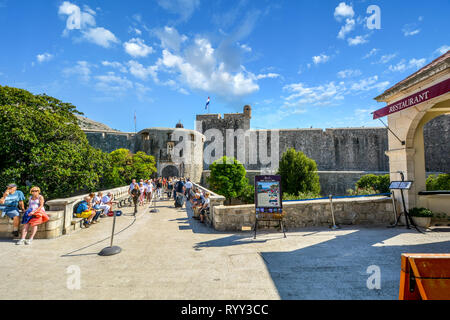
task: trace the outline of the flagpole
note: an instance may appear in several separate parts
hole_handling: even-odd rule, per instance
[[[135,135],[137,133],[136,118],[136,112],[135,110],[134,117],[135,131]]]

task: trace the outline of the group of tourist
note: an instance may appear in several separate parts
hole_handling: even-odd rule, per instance
[[[87,196],[84,197],[83,201],[79,203],[75,210],[75,217],[84,219],[83,224],[87,229],[91,224],[95,224],[99,222],[99,217],[106,217],[110,211],[114,202],[113,201],[113,196],[111,192],[108,192],[104,197],[102,192],[98,192],[96,196],[95,193],[91,193]]]
[[[2,213],[2,218],[6,215],[13,220],[13,237],[19,237],[20,213],[19,209],[24,212],[21,223],[25,225],[22,230],[21,239],[15,244],[20,245],[24,244],[31,245],[39,225],[47,222],[49,218],[45,211],[44,205],[45,201],[43,196],[40,193],[41,191],[39,187],[31,187],[30,194],[28,201],[28,206],[27,210],[24,203],[25,197],[22,191],[17,190],[17,185],[13,183],[8,185],[6,190],[0,199],[0,210]],[[26,240],[27,234],[29,231],[31,225],[31,236]]]
[[[193,218],[195,219],[199,219],[201,223],[204,223],[206,213],[208,213],[210,208],[210,196],[209,192],[205,192],[201,190],[198,188],[191,188],[188,192],[189,196],[189,200],[194,214]],[[195,213],[196,212],[200,212],[199,213],[198,217]]]
[[[209,193],[201,190],[193,185],[189,178],[180,178],[172,177],[170,178],[160,178],[144,180],[142,178],[138,184],[135,178],[129,186],[128,194],[132,197],[135,207],[135,214],[138,206],[143,206],[145,202],[150,203],[154,197],[162,199],[164,194],[169,199],[181,200],[180,207],[182,207],[185,201],[190,203],[191,208],[200,212],[199,218],[200,222],[204,223],[204,218],[209,209],[210,204]],[[19,237],[19,227],[21,222],[24,226],[22,230],[21,237],[16,243],[18,245],[26,244],[30,246],[37,231],[39,225],[47,222],[49,218],[44,208],[45,200],[39,187],[35,186],[30,189],[30,195],[28,199],[28,206],[25,210],[25,197],[22,191],[17,190],[17,185],[13,183],[8,185],[0,200],[0,210],[2,219],[6,214],[13,222],[13,237]],[[114,203],[111,191],[105,195],[101,192],[96,193],[91,193],[82,200],[75,208],[74,216],[84,219],[83,223],[86,228],[99,222],[99,217],[106,217],[111,210]],[[24,212],[20,222],[20,211]],[[26,241],[26,236],[30,231],[30,237]]]

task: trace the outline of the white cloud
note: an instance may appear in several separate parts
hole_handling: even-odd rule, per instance
[[[123,73],[127,73],[128,71],[126,67],[122,63],[118,62],[116,62],[102,61],[102,65],[106,67],[110,67],[118,70]]]
[[[380,61],[379,59],[379,63],[385,64],[386,63],[387,63],[396,57],[398,55],[395,53],[391,54],[389,54],[381,56]]]
[[[324,54],[320,54],[319,56],[313,56],[312,59],[314,63],[315,64],[326,63],[330,58],[331,57]]]
[[[334,13],[334,17],[339,21],[340,21],[344,18],[352,18],[354,15],[354,11],[352,6],[351,5],[347,5],[345,2],[341,2],[335,9]]]
[[[406,59],[402,59],[398,64],[389,66],[389,70],[395,72],[402,72],[409,69],[419,69],[423,66],[425,65],[426,60],[425,58],[419,59],[412,58],[407,64]]]
[[[287,85],[282,89],[291,93],[292,94],[285,98],[285,106],[290,107],[298,107],[306,104],[313,105],[327,105],[331,104],[336,100],[340,100],[344,99],[344,95],[346,89],[343,82],[336,84],[334,82],[330,82],[325,84],[314,87],[309,87],[303,83],[298,83]]]
[[[121,42],[115,37],[113,33],[106,29],[102,27],[99,27],[95,28],[91,28],[85,31],[82,31],[83,35],[83,38],[90,42],[101,46],[105,48],[109,48],[112,44]]]
[[[96,27],[96,23],[95,18],[96,12],[86,5],[84,6],[82,11],[79,6],[73,4],[68,1],[64,1],[60,6],[58,12],[59,15],[64,15],[68,16],[66,23],[66,27],[63,33],[64,37],[68,35],[71,30],[80,30],[83,39],[106,48],[110,48],[111,44],[120,42],[112,32],[102,27]]]
[[[378,77],[376,74],[375,76],[360,80],[359,82],[353,83],[350,89],[354,91],[366,91],[374,89],[381,90],[385,89],[390,83],[389,81],[379,82],[378,81]]]
[[[165,26],[163,29],[159,29],[155,31],[155,33],[160,40],[161,42],[161,46],[165,49],[167,49],[178,52],[182,43],[189,39],[188,38],[188,37],[184,35],[180,35],[176,29],[171,27]]]
[[[351,46],[353,46],[366,43],[369,41],[367,39],[368,35],[364,35],[366,36],[357,36],[353,38],[348,38],[348,44]]]
[[[130,73],[134,76],[142,80],[147,80],[149,76],[151,76],[154,82],[158,83],[159,82],[157,72],[158,68],[155,64],[155,66],[144,67],[143,65],[136,61],[132,60],[130,60],[127,64]]]
[[[436,50],[435,49],[435,53],[440,54],[438,55],[442,55],[444,54],[448,51],[450,50],[450,46],[446,45],[444,45],[442,46]]]
[[[243,51],[247,52],[251,52],[252,50],[252,48],[245,44],[239,44],[238,42],[238,44]]]
[[[346,34],[354,30],[355,26],[355,20],[353,19],[346,19],[346,24],[343,26],[341,28],[339,32],[337,37],[340,39],[345,39]]]
[[[46,62],[51,60],[53,57],[53,55],[48,53],[44,53],[42,54],[38,54],[36,57],[37,61],[40,63]]]
[[[276,78],[280,77],[280,75],[275,73],[270,73],[266,74],[260,74],[256,76],[256,79],[260,79],[271,78]]]
[[[93,67],[94,66],[85,61],[78,61],[75,66],[66,68],[62,72],[67,76],[74,75],[78,75],[81,81],[88,82],[90,79],[91,71],[91,67]]]
[[[99,81],[96,83],[95,88],[100,91],[112,94],[119,94],[119,95],[124,93],[129,89],[133,88],[133,83],[125,77],[118,76],[113,73],[115,72],[110,72],[105,75],[96,76],[95,79]]]
[[[182,21],[185,21],[189,19],[192,15],[200,3],[200,0],[158,0],[158,4],[163,8],[167,10],[172,13],[180,15]]]
[[[304,110],[303,108],[308,105],[317,106],[341,104],[347,95],[354,95],[364,91],[375,90],[379,91],[384,89],[389,85],[389,81],[380,82],[378,76],[375,76],[360,80],[355,82],[353,81],[347,84],[343,81],[339,82],[340,83],[330,82],[316,86],[309,86],[303,83],[296,83],[287,85],[283,87],[283,90],[289,92],[290,96],[284,97],[284,103],[283,107],[293,110]]]
[[[158,65],[172,72],[178,72],[181,83],[184,83],[192,89],[204,91],[217,94],[223,97],[232,98],[247,95],[259,90],[259,87],[256,82],[257,78],[254,74],[247,72],[242,65],[238,72],[230,72],[226,70],[225,65],[223,61],[218,60],[215,50],[207,39],[201,38],[197,38],[192,45],[185,50],[183,55],[179,55],[172,53],[168,50],[164,49],[162,58],[158,60]]]
[[[346,69],[346,70],[339,71],[337,74],[338,77],[343,79],[345,78],[356,77],[362,74],[363,73],[359,70],[358,69],[354,70],[350,69]]]
[[[379,50],[380,49],[373,48],[370,52],[363,57],[363,59],[366,59],[370,57],[375,55]]]
[[[145,57],[154,52],[153,48],[149,46],[146,45],[142,39],[138,38],[134,38],[124,43],[124,47],[126,52],[130,55],[135,58],[140,57]]]
[[[68,17],[66,22],[66,26],[65,33],[69,30],[79,29],[78,30],[86,28],[90,26],[95,26],[96,24],[94,16],[95,12],[89,9],[88,12],[82,12],[78,6],[67,1],[64,1],[59,8],[58,14],[63,15],[67,15]]]
[[[410,36],[418,34],[421,30],[420,29],[417,29],[409,31],[407,30],[403,30],[404,35],[406,36]]]

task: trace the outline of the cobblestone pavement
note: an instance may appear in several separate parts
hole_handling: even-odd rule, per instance
[[[448,253],[450,248],[450,232],[436,231],[420,234],[414,230],[399,228],[347,226],[342,229],[312,228],[289,230],[286,238],[276,231],[262,231],[254,241],[252,232],[231,233],[217,232],[193,219],[191,213],[183,209],[174,209],[172,200],[157,202],[158,213],[151,213],[147,205],[141,208],[136,218],[131,215],[132,209],[125,209],[123,216],[117,218],[116,233],[114,243],[122,248],[122,252],[116,256],[102,257],[97,254],[108,245],[112,224],[112,218],[105,218],[98,224],[61,238],[49,240],[35,240],[31,246],[17,246],[9,240],[0,240],[0,295],[2,299],[248,299],[397,299],[400,273],[400,253]],[[368,290],[367,285],[367,268],[372,265],[379,266],[381,273],[381,290]],[[78,271],[80,275],[79,290],[75,276]]]

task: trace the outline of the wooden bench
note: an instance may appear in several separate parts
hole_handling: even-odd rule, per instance
[[[450,254],[406,254],[401,255],[401,274],[400,281],[399,300],[450,300]]]

